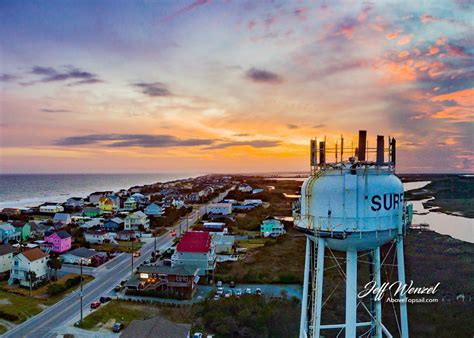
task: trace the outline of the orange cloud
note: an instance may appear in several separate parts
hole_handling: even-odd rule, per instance
[[[474,121],[474,99],[474,88],[467,89],[461,90],[446,94],[436,96],[432,98],[433,103],[434,102],[453,101],[457,104],[454,106],[446,107],[445,106],[443,110],[436,113],[431,118],[438,119],[450,119],[458,121]]]
[[[413,35],[406,35],[402,36],[400,40],[399,40],[397,44],[400,45],[405,45],[411,42],[412,36]]]
[[[397,38],[399,34],[398,32],[394,32],[387,34],[386,37],[388,40],[392,40]]]
[[[439,52],[439,48],[432,46],[431,46],[429,50],[428,56],[429,55],[434,55],[438,53]]]
[[[403,58],[407,57],[410,53],[407,51],[403,51],[399,53],[399,57],[402,58]]]

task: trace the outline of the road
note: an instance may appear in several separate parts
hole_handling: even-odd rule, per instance
[[[65,324],[72,323],[79,319],[80,307],[80,292],[76,291],[66,296],[57,303],[49,307],[40,313],[5,333],[2,337],[29,337],[33,338],[44,337],[53,337],[57,334],[56,330]],[[83,310],[84,316],[90,312],[90,303],[97,300],[102,296],[107,294],[122,280],[131,278],[131,254],[121,254],[108,263],[104,267],[100,267],[92,274],[96,277],[93,281],[85,285],[83,289]],[[206,206],[202,205],[196,209],[186,218],[181,219],[173,228],[177,231],[179,237],[179,228],[183,231],[198,221],[200,217],[206,212]],[[141,256],[134,259],[134,267],[136,267],[151,257],[151,253],[154,249],[154,241],[151,240],[140,248]],[[156,245],[157,249],[162,250],[171,246],[174,238],[169,231],[156,239]],[[221,194],[210,203],[222,200],[228,192]]]

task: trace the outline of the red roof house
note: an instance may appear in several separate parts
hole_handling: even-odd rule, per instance
[[[200,253],[204,253],[208,252],[211,246],[212,239],[208,232],[193,232],[187,231],[183,236],[181,240],[177,246],[176,251],[181,252]]]

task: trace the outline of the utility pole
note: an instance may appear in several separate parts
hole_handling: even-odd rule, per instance
[[[133,239],[131,242],[131,250],[132,248],[131,253],[131,278],[133,278],[133,273],[134,271],[133,266],[134,261],[133,257],[134,259],[133,255],[134,257],[133,252]]]
[[[82,326],[83,320],[83,260],[81,257],[80,262],[80,323]]]

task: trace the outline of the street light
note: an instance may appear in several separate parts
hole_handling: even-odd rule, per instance
[[[80,258],[80,323],[82,326],[83,318],[83,258]]]

